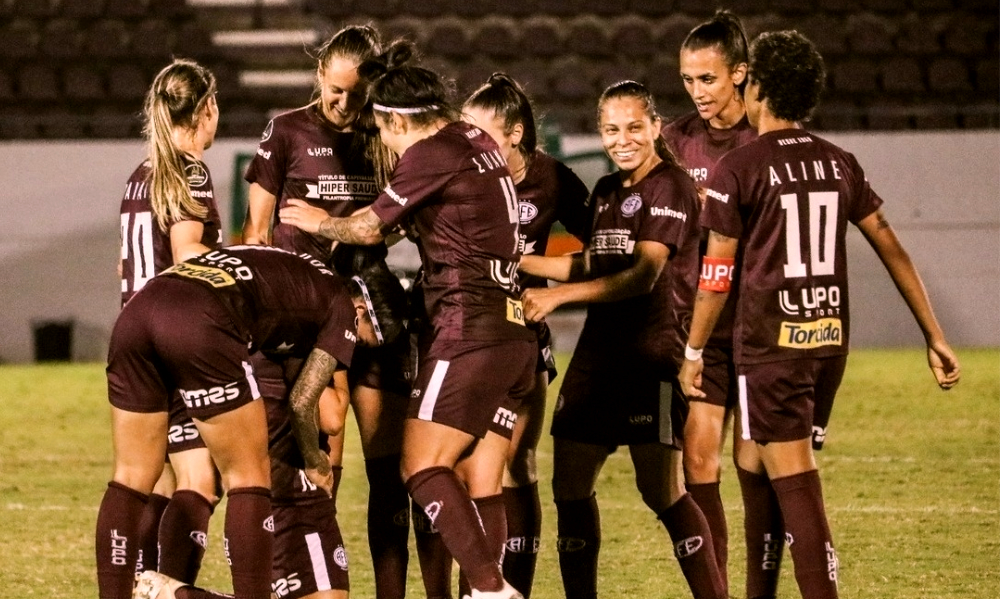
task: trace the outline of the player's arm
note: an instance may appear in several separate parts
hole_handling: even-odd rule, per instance
[[[173,261],[176,264],[210,251],[210,249],[201,242],[204,232],[204,223],[192,220],[178,221],[170,226],[169,232]]]
[[[270,229],[273,212],[278,198],[259,184],[255,182],[250,184],[248,196],[248,209],[243,228],[242,237],[243,244],[256,245],[270,245],[271,237]]]
[[[585,278],[589,269],[587,263],[587,255],[585,251],[561,256],[523,255],[519,264],[519,270],[527,274],[559,282],[564,282],[578,281]]]
[[[334,374],[338,361],[326,352],[318,348],[314,348],[309,355],[290,392],[289,401],[292,412],[292,429],[305,464],[305,473],[312,482],[332,494],[333,479],[327,454],[319,448],[318,407],[321,396]]]
[[[939,386],[946,390],[957,384],[960,377],[960,367],[958,359],[946,341],[944,334],[935,316],[924,285],[910,258],[880,209],[858,222],[858,226],[877,254],[889,273],[893,281],[915,318],[926,340],[929,365]]]
[[[319,428],[323,433],[333,436],[340,434],[345,424],[347,410],[350,402],[350,393],[346,369],[341,369],[334,372],[331,384],[324,389],[320,398],[318,407],[319,415]]]
[[[702,271],[696,296],[688,340],[685,350],[685,359],[679,375],[679,379],[683,392],[690,397],[704,398],[705,394],[700,390],[703,365],[701,354],[706,345],[730,293],[736,254],[738,249],[739,239],[726,236],[710,230],[707,250],[702,262]]]
[[[310,233],[317,234],[337,242],[354,245],[372,245],[382,242],[385,238],[383,231],[385,224],[370,207],[363,208],[352,216],[343,218],[331,217],[323,210],[298,199],[290,199],[287,206],[279,210],[279,217],[282,223],[291,225]]]
[[[613,302],[650,292],[663,269],[669,261],[669,248],[664,244],[648,240],[635,243],[635,260],[630,267],[618,273],[589,280],[570,283],[550,288],[528,288],[522,296],[526,318],[531,321],[539,321],[558,307],[568,303],[585,302]]]

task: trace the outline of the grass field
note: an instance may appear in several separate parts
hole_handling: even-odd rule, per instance
[[[921,351],[857,351],[852,353],[825,448],[819,457],[829,515],[841,563],[841,594],[846,597],[1000,597],[1000,350],[962,350],[964,380],[948,394],[936,391]],[[0,366],[0,597],[96,597],[93,551],[93,530],[98,505],[110,472],[109,421],[102,364],[77,364],[57,366]],[[604,597],[690,597],[669,548],[666,533],[641,502],[632,482],[631,464],[623,450],[609,458],[598,487],[604,531],[599,590]],[[367,490],[357,436],[350,435],[339,505],[340,520],[350,554],[353,596],[371,598],[374,588],[363,525]],[[551,440],[545,438],[540,453],[541,492],[546,518],[534,596],[559,597],[562,593],[555,550],[555,519],[546,475],[551,473]],[[725,465],[723,494],[731,531],[730,582],[735,596],[743,589],[742,510],[732,465]],[[201,584],[230,589],[221,543],[223,505],[214,519]],[[799,596],[787,561],[781,592],[786,598]],[[414,557],[411,561],[409,596],[420,597],[422,591]]]

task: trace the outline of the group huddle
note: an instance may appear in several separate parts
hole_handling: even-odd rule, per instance
[[[597,101],[598,133],[616,170],[589,188],[567,167],[538,148],[532,106],[518,82],[498,72],[457,106],[444,76],[419,65],[409,41],[384,43],[371,25],[344,27],[317,49],[317,91],[311,103],[270,120],[245,177],[250,186],[242,245],[224,247],[210,174],[201,158],[215,137],[219,114],[213,73],[192,61],[176,60],[158,74],[144,102],[149,156],[130,177],[121,205],[122,310],[112,333],[107,370],[115,464],[97,521],[96,554],[100,597],[232,597],[195,586],[214,506],[227,495],[224,542],[236,598],[348,597],[348,561],[335,511],[347,411],[355,413],[370,488],[367,527],[378,598],[404,597],[411,521],[427,597],[452,597],[452,564],[459,564],[459,595],[489,598],[530,597],[542,527],[535,451],[542,433],[547,387],[556,374],[546,316],[565,304],[586,305],[586,321],[559,389],[551,427],[559,565],[567,598],[596,598],[601,537],[596,481],[606,458],[620,446],[628,446],[641,498],[666,528],[679,565],[694,597],[728,598],[728,533],[719,488],[722,441],[732,419],[734,456],[745,509],[746,597],[775,597],[784,545],[788,545],[802,597],[836,597],[838,567],[813,454],[822,445],[849,348],[846,223],[859,227],[887,268],[927,339],[929,364],[942,389],[957,384],[960,368],[932,312],[925,290],[853,156],[800,127],[818,102],[825,67],[811,43],[795,31],[764,33],[749,45],[738,17],[723,10],[691,31],[680,50],[680,74],[697,110],[665,124],[646,85],[629,79],[609,86]],[[423,266],[407,291],[386,265],[387,247],[405,235],[416,243]],[[546,257],[549,234],[556,221],[583,243],[581,253]]]

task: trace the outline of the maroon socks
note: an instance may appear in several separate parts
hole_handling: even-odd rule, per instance
[[[503,499],[506,513],[507,531],[503,561],[503,573],[505,580],[526,597],[530,597],[540,543],[542,514],[538,491],[538,482],[524,486],[511,488],[503,487]]]
[[[214,508],[211,502],[200,494],[192,490],[178,490],[174,494],[161,519],[159,534],[161,556],[158,571],[180,581],[191,584],[196,582],[207,544],[207,533],[209,520]]]
[[[504,506],[504,497],[501,493],[497,495],[473,499],[474,504],[485,532],[487,541],[493,553],[493,560],[499,566],[503,560],[505,543],[507,536],[507,527],[506,514]],[[464,572],[460,572],[459,589],[459,598],[471,594],[470,586]]]
[[[708,524],[712,537],[714,550],[723,583],[728,590],[727,566],[728,562],[728,531],[725,510],[721,499],[719,482],[700,484],[687,484],[686,489],[703,514]]]
[[[409,510],[410,500],[400,476],[400,458],[399,454],[366,460],[366,471],[370,489],[369,496],[367,520],[369,546],[373,562],[377,598],[401,598],[405,595],[408,558]]]
[[[818,471],[814,470],[791,476],[773,479],[771,483],[779,501],[795,570],[795,576],[803,598],[837,598],[837,586],[838,564],[826,515]]]
[[[158,570],[159,540],[158,534],[162,515],[171,498],[154,493],[150,495],[139,523],[139,549],[136,568],[136,572],[140,573],[147,570]]]
[[[99,593],[100,598],[130,598],[135,580],[136,565],[139,549],[139,525],[148,499],[146,495],[113,481],[108,484],[99,510],[96,528],[96,558]]]
[[[262,487],[244,487],[229,490],[225,527],[225,550],[232,574],[234,593],[237,598],[269,598],[271,593],[272,554],[274,522],[271,514],[270,491]]]
[[[728,598],[728,592],[720,574],[707,521],[698,506],[689,494],[685,494],[671,506],[659,514],[658,518],[664,523],[674,545],[674,552],[683,573],[695,598]]]
[[[776,598],[785,536],[783,519],[777,497],[766,474],[756,474],[736,466],[743,499],[745,539],[747,550],[747,575],[746,598]]]
[[[416,547],[427,598],[452,598],[451,586],[453,559],[445,545],[440,533],[427,516],[422,508],[414,500],[411,513]]]
[[[601,542],[600,517],[595,493],[590,498],[579,500],[556,501],[558,538],[557,545],[560,570],[564,587],[566,598],[597,598],[597,574],[598,558]]]

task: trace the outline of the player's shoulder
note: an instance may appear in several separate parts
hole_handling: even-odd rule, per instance
[[[696,110],[677,117],[664,124],[661,129],[661,135],[669,140],[684,137],[689,137],[698,130],[704,128],[704,123]]]
[[[261,144],[275,138],[285,135],[289,132],[309,126],[316,120],[313,114],[314,104],[284,111],[272,117],[266,126],[261,136]]]

